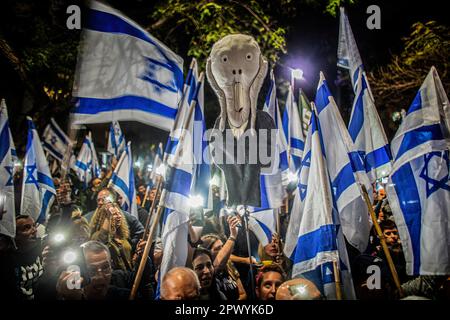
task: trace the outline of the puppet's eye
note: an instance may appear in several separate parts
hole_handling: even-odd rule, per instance
[[[227,62],[228,61],[228,57],[227,56],[223,56],[222,58],[222,62]]]
[[[246,59],[250,61],[251,59],[252,61],[252,57],[253,57],[251,53],[249,53],[246,55]]]

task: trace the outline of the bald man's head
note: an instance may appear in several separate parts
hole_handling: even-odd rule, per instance
[[[284,282],[278,289],[276,295],[276,300],[319,300],[323,297],[320,292],[315,285],[311,281],[301,278],[297,278]]]
[[[200,292],[200,283],[195,272],[189,268],[181,267],[175,267],[165,274],[161,286],[161,300],[194,300],[199,298]]]

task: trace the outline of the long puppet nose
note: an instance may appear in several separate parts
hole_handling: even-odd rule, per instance
[[[244,106],[243,105],[244,101],[243,100],[244,94],[243,89],[244,91],[242,84],[239,82],[235,82],[233,87],[234,89],[234,109],[236,112],[240,112],[242,111]]]

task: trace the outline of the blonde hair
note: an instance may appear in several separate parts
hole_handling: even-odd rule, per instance
[[[100,230],[105,220],[110,213],[108,211],[105,205],[104,205],[99,208],[97,208],[91,220],[90,226],[91,236],[96,232]],[[122,217],[122,221],[120,225],[118,230],[116,230],[114,224],[110,223],[110,234],[113,235],[117,232],[117,234],[120,238],[125,240],[129,238],[129,230],[128,225],[126,222],[125,217],[122,211],[118,208]]]

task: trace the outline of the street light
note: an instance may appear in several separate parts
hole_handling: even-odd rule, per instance
[[[303,76],[304,73],[302,69],[296,68],[298,69],[292,69],[291,74],[293,79],[302,80],[304,79]]]

